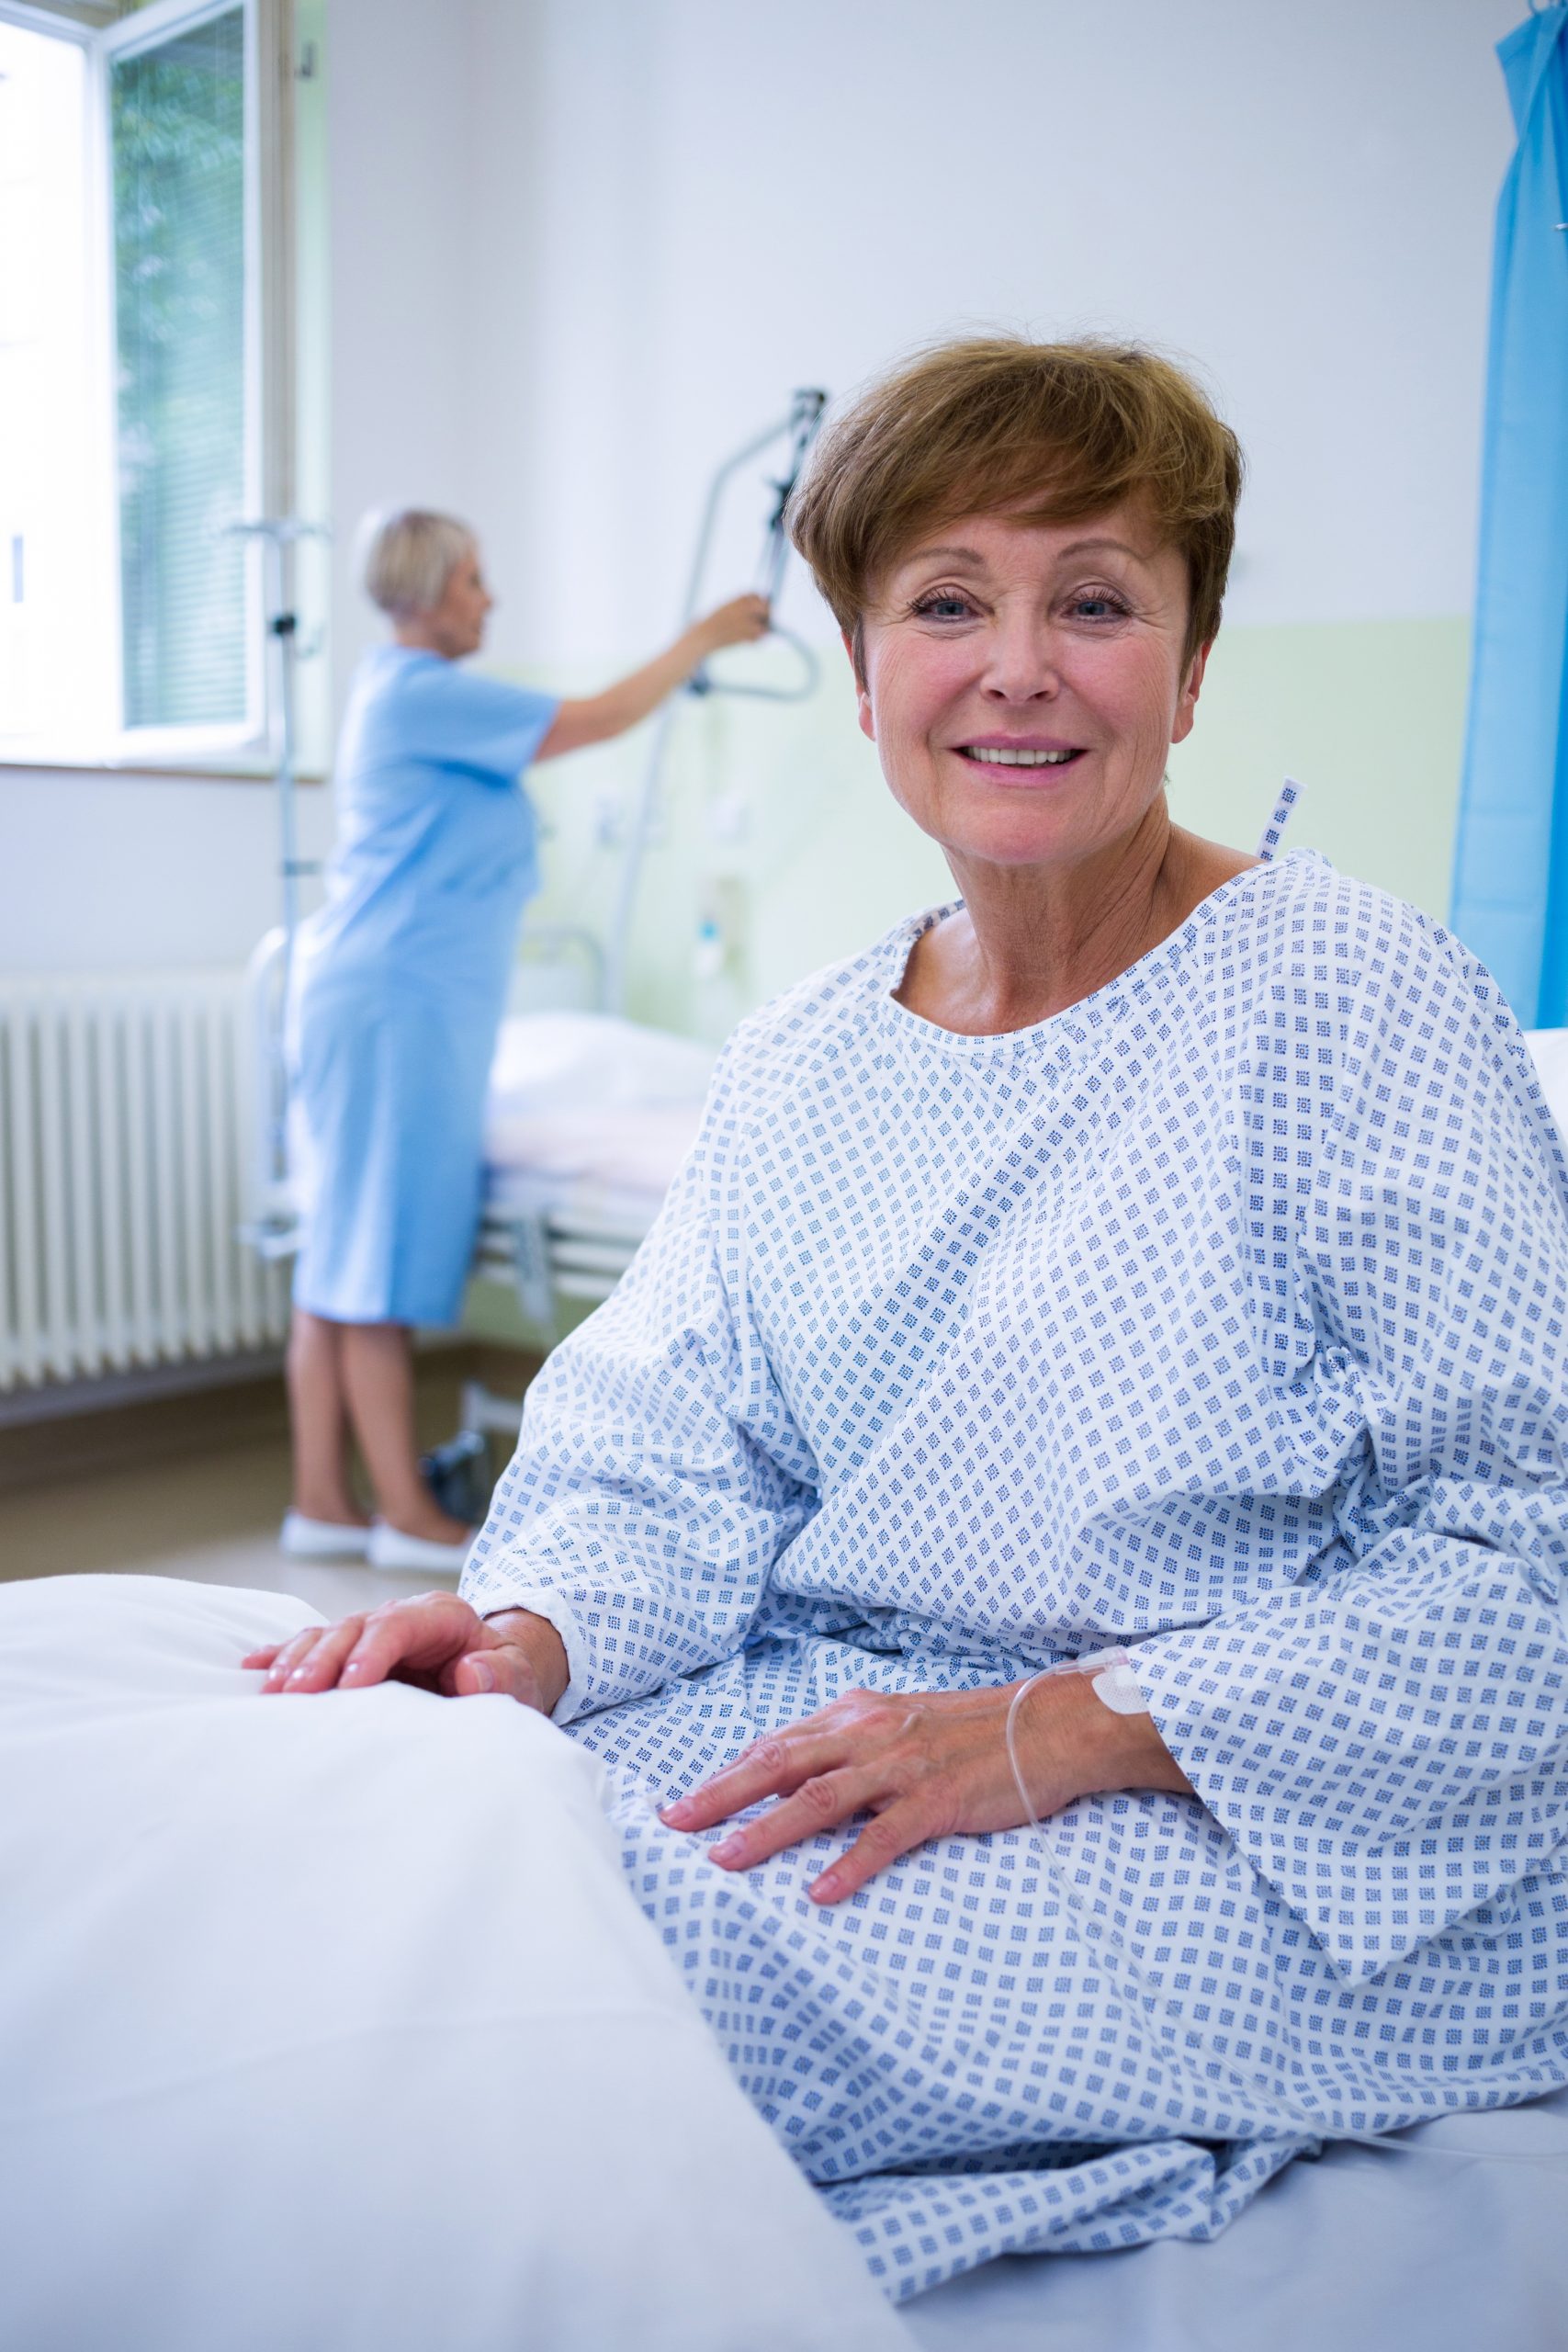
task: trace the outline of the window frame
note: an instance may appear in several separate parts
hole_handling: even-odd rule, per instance
[[[16,737],[0,745],[0,768],[90,767],[158,773],[270,773],[276,722],[273,677],[264,631],[264,555],[259,541],[244,542],[245,717],[232,725],[125,726],[118,452],[117,326],[110,101],[110,68],[119,60],[159,46],[175,33],[240,8],[243,19],[244,66],[244,518],[291,513],[295,475],[294,61],[294,0],[156,0],[127,13],[86,0],[0,0],[0,18],[80,47],[85,55],[86,271],[98,425],[89,461],[97,479],[99,559],[107,572],[96,659],[112,681],[110,725],[96,740]]]

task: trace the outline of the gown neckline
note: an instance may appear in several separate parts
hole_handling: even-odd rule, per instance
[[[899,924],[886,940],[878,1002],[890,1024],[906,1036],[969,1058],[991,1058],[1037,1048],[1067,1047],[1118,1013],[1123,998],[1142,996],[1168,964],[1175,962],[1239,898],[1287,865],[1304,861],[1325,866],[1328,863],[1318,851],[1299,845],[1247,868],[1216,886],[1168,933],[1122,971],[1080,1000],[1037,1023],[1007,1031],[972,1034],[951,1030],[904,1004],[898,997],[917,940],[964,906],[962,897],[919,912]]]

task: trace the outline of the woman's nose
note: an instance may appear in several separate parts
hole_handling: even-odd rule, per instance
[[[984,684],[985,691],[1000,700],[1018,702],[1053,696],[1060,690],[1059,668],[1049,631],[1023,618],[998,629],[991,639]]]

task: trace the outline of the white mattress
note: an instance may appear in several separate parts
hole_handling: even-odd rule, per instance
[[[994,2262],[904,2306],[905,2322],[923,2352],[1562,2352],[1568,2344],[1568,2091],[1526,2108],[1444,2119],[1405,2136],[1430,2148],[1476,2151],[1473,2159],[1337,2146],[1316,2161],[1289,2165],[1225,2233],[1208,2244],[1170,2240],[1120,2254],[1039,2256]],[[1502,2161],[1520,2154],[1551,2157],[1548,2163]]]
[[[638,1232],[649,1224],[695,1136],[714,1058],[713,1049],[694,1041],[604,1015],[559,1012],[515,1016],[502,1023],[492,1070],[486,1122],[487,1206],[494,1210],[555,1208],[579,1222],[620,1224]]]

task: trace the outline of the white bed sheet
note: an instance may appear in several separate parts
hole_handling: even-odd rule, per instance
[[[1119,2254],[1017,2256],[990,2264],[904,2306],[906,2324],[923,2352],[1563,2352],[1568,2346],[1568,2092],[1519,2109],[1442,2119],[1407,2136],[1432,2148],[1476,2151],[1472,2160],[1337,2145],[1318,2160],[1290,2165],[1226,2232],[1212,2242],[1166,2241]],[[1548,2163],[1505,2161],[1520,2154],[1554,2159]]]
[[[485,1130],[486,1200],[491,1210],[551,1211],[574,1221],[619,1224],[637,1233],[649,1226],[695,1135],[715,1056],[711,1046],[606,1015],[557,1012],[514,1016],[502,1023],[491,1071]]]
[[[502,1699],[446,1702],[400,1685],[307,1701],[260,1698],[237,1657],[312,1617],[298,1600],[144,1577],[104,1576],[0,1583],[0,2340],[6,2352],[899,2352],[908,2342],[855,2253],[749,2105],[625,1882],[592,1758],[552,1725]]]

